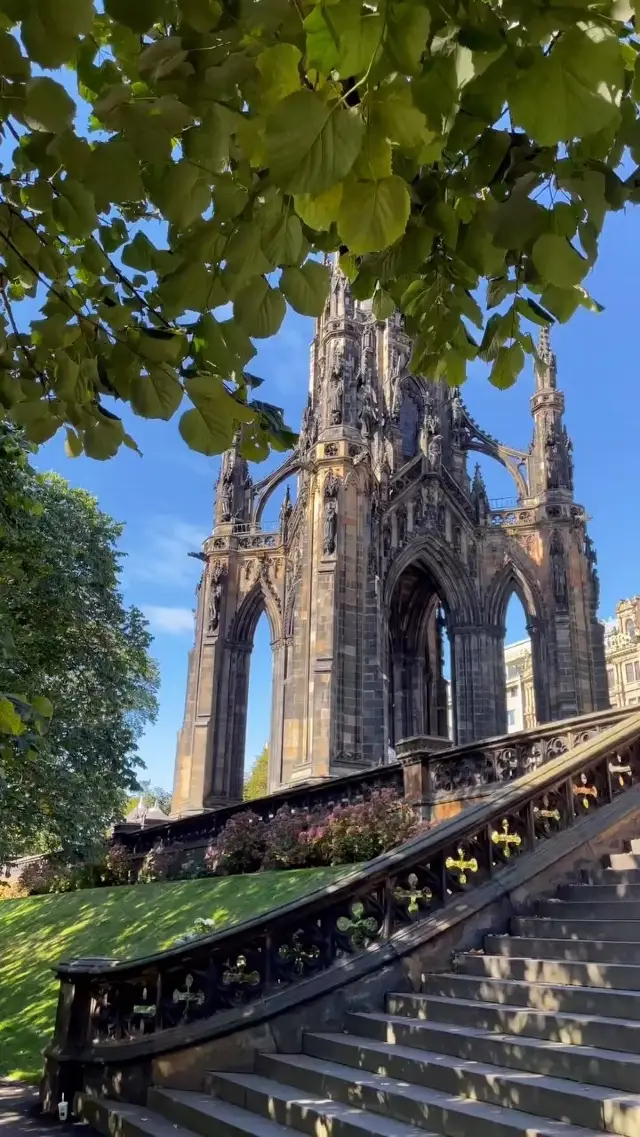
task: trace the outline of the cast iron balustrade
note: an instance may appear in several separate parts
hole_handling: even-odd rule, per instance
[[[640,782],[640,713],[604,733],[579,744],[573,751],[551,758],[543,768],[532,770],[428,833],[352,872],[345,879],[254,920],[150,957],[107,965],[104,960],[80,960],[58,964],[61,992],[54,1044],[48,1053],[58,1061],[93,1062],[105,1058],[113,1045],[138,1050],[146,1035],[161,1033],[168,1048],[187,1023],[204,1037],[217,1017],[237,1008],[246,1008],[385,945],[391,941],[401,942],[408,929],[531,853],[584,816],[598,810]]]

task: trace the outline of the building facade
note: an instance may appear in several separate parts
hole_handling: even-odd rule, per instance
[[[526,453],[499,442],[472,420],[458,390],[408,372],[411,345],[399,314],[377,322],[368,303],[353,300],[346,276],[334,264],[329,298],[312,342],[309,395],[297,448],[275,473],[254,484],[237,445],[224,455],[217,487],[213,533],[205,541],[183,727],[178,738],[173,812],[196,810],[241,798],[250,654],[258,617],[267,611],[273,650],[269,788],[330,777],[384,762],[399,739],[419,735],[442,741],[449,737],[443,637],[448,637],[451,665],[451,713],[454,739],[461,743],[506,732],[508,711],[504,678],[505,614],[514,590],[525,608],[531,640],[534,701],[539,722],[562,718],[608,706],[602,627],[597,621],[598,579],[584,508],[574,502],[572,447],[563,423],[564,399],[556,383],[556,362],[546,332],[541,336],[532,401],[533,438]],[[468,465],[473,451],[494,458],[512,473],[517,505],[492,511],[479,468]],[[295,474],[297,494],[285,496],[277,530],[267,531],[261,522],[267,498]]]
[[[620,601],[616,607],[615,617],[603,623],[607,682],[610,705],[616,707],[640,705],[640,595]],[[507,693],[507,727],[509,732],[536,727],[536,719],[532,667],[532,656],[530,640],[526,639],[505,646],[505,674]]]

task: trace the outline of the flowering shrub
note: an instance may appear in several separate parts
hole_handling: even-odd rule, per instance
[[[26,895],[42,895],[54,893],[73,891],[78,887],[77,880],[77,875],[71,867],[63,864],[52,858],[43,857],[24,866],[18,879],[16,892]]]
[[[139,883],[150,883],[167,879],[177,855],[177,849],[165,846],[160,841],[147,852],[144,858],[137,878]]]
[[[116,844],[110,846],[107,850],[104,860],[102,879],[103,883],[108,886],[115,885],[125,885],[133,882],[135,878],[135,862],[131,855],[124,846]]]
[[[257,814],[252,811],[245,811],[229,818],[219,835],[215,846],[216,854],[208,855],[210,850],[207,850],[206,861],[208,867],[215,861],[215,871],[226,874],[254,872],[261,868],[265,850],[266,832],[267,826]]]
[[[306,838],[312,824],[312,818],[308,815],[291,812],[290,808],[283,806],[265,827],[265,848],[262,866],[265,869],[275,869],[309,867],[318,862],[314,843]]]
[[[321,864],[347,864],[365,861],[391,849],[415,835],[420,824],[414,811],[390,789],[381,789],[373,792],[367,800],[357,804],[336,807],[326,820],[309,833],[309,840],[313,841]]]

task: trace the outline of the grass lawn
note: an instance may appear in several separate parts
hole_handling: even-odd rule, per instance
[[[352,869],[346,866],[303,870],[273,872],[190,881],[82,890],[69,893],[0,901],[0,1076],[37,1082],[42,1070],[42,1049],[48,1043],[54,1023],[58,985],[49,969],[59,959],[87,955],[103,955],[126,960],[164,949],[199,916],[215,918],[220,928],[249,918],[326,885]]]

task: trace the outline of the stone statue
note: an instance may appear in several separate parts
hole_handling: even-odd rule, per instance
[[[280,511],[280,525],[283,541],[286,543],[288,535],[289,522],[293,511],[293,505],[289,488],[287,485],[285,496]]]
[[[554,598],[557,605],[565,607],[568,603],[568,589],[564,549],[559,533],[554,532],[551,539],[550,548],[551,572]]]
[[[331,472],[325,484],[324,499],[323,542],[323,555],[335,555],[336,549],[338,504],[337,500],[338,490],[338,481]]]
[[[427,455],[430,469],[435,470],[440,467],[442,456],[442,437],[439,433],[431,437],[429,441]]]
[[[475,577],[477,574],[477,549],[475,541],[471,540],[468,546],[468,565],[470,574]]]
[[[329,421],[331,425],[338,425],[342,423],[343,419],[344,373],[344,362],[341,357],[337,357],[330,377],[329,404]]]
[[[214,566],[211,577],[208,617],[208,631],[213,632],[218,629],[223,589],[222,581],[225,574],[225,567],[219,563]]]
[[[561,488],[562,482],[562,463],[560,451],[560,446],[556,434],[555,427],[552,425],[549,430],[545,443],[545,452],[547,472],[547,489],[551,490]]]
[[[458,389],[456,388],[453,393],[451,400],[451,415],[453,428],[457,431],[461,427],[463,420],[464,410],[461,398]]]
[[[378,411],[376,395],[372,384],[370,374],[366,371],[358,393],[358,410],[357,425],[360,429],[363,440],[368,442],[378,421]]]
[[[221,493],[221,521],[226,522],[231,521],[233,516],[234,494],[234,488],[232,479],[233,475],[231,472],[231,478],[223,482]]]

